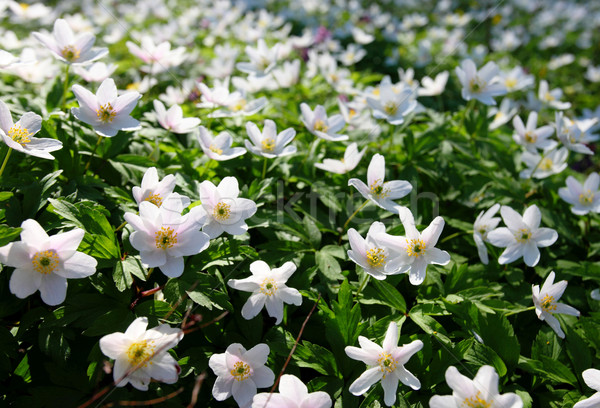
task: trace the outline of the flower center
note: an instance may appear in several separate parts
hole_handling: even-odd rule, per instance
[[[548,92],[544,95],[544,99],[549,102],[551,102],[555,100],[555,97]]]
[[[513,78],[507,78],[505,81],[505,86],[509,89],[510,89],[514,88],[517,84],[518,83],[517,79]]]
[[[99,109],[97,111],[96,109],[97,116],[100,121],[104,123],[108,122],[112,122],[115,116],[116,116],[116,112],[113,108],[111,104],[112,103],[106,103],[105,105],[101,105]]]
[[[143,201],[148,201],[152,203],[158,207],[161,207],[163,201],[161,196],[157,193],[153,194],[149,194]]]
[[[155,346],[153,340],[144,340],[132,343],[129,347],[127,351],[127,356],[131,366],[138,366],[139,364],[143,364],[143,367],[147,367],[148,363],[153,365],[152,361],[148,361],[153,357]]]
[[[540,163],[539,167],[543,170],[546,171],[548,171],[552,169],[553,163],[552,159],[548,158],[544,158]]]
[[[219,221],[223,221],[229,219],[231,214],[231,206],[225,203],[221,202],[219,202],[215,207],[213,213],[213,217]]]
[[[389,353],[381,352],[377,361],[379,365],[380,371],[383,372],[383,378],[385,378],[387,374],[391,373],[395,370],[397,365],[397,361]]]
[[[248,379],[252,373],[252,371],[249,365],[241,361],[239,361],[234,364],[234,368],[230,371],[230,373],[234,378],[237,381],[242,381]]]
[[[367,260],[368,264],[372,267],[379,267],[386,264],[386,259],[385,250],[382,248],[373,248],[368,250],[367,251]]]
[[[80,58],[80,50],[75,47],[75,46],[71,45],[68,45],[63,48],[61,52],[61,56],[66,60],[70,62],[74,62]]]
[[[420,239],[414,239],[408,240],[407,238],[407,244],[408,244],[406,249],[408,256],[413,256],[418,258],[426,253],[426,246],[424,242]]]
[[[463,406],[471,408],[490,408],[493,401],[488,402],[484,399],[481,398],[481,393],[478,391],[476,395],[472,397],[468,398],[466,398],[463,402]]]
[[[178,242],[177,238],[177,234],[172,228],[168,227],[161,227],[161,229],[155,232],[155,244],[157,248],[165,250],[174,246]]]
[[[524,138],[527,143],[532,143],[532,144],[536,142],[538,137],[533,131],[528,131],[524,133]]]
[[[235,112],[237,112],[241,111],[245,108],[247,103],[245,99],[241,98],[243,99],[240,99],[233,104],[231,105],[230,109]]]
[[[8,130],[8,135],[11,139],[17,143],[21,144],[23,146],[30,142],[29,134],[30,136],[30,134],[26,128],[23,128],[19,125],[14,125]]]
[[[376,179],[370,186],[370,193],[378,198],[384,198],[388,196],[389,192],[389,190],[384,187],[384,183],[380,181],[382,180],[380,179]]]
[[[482,91],[484,87],[484,82],[477,76],[476,76],[470,80],[469,85],[471,91],[475,93],[478,93]]]
[[[388,102],[387,102],[384,107],[384,111],[389,115],[391,116],[396,114],[398,110],[398,104],[392,101]]]
[[[480,234],[485,241],[487,234],[488,230],[488,226],[487,225],[483,225],[478,228],[479,235]]]
[[[223,152],[223,150],[217,147],[213,144],[212,143],[208,149],[215,153],[221,155]]]
[[[59,263],[59,259],[57,253],[53,250],[47,250],[45,251],[37,252],[34,256],[32,260],[33,267],[36,272],[46,275],[51,273],[58,267]]]
[[[542,298],[541,303],[541,307],[545,312],[552,313],[552,311],[556,310],[557,306],[554,302],[554,297],[547,294]]]
[[[594,193],[590,190],[588,189],[580,194],[579,197],[579,202],[583,205],[591,205],[594,199]]]
[[[29,4],[23,3],[19,3],[19,5],[21,8],[21,9],[25,11],[26,10],[30,7]]]
[[[528,242],[532,235],[531,231],[527,228],[523,228],[518,231],[519,232],[514,233],[516,240],[521,243],[524,243]]]
[[[323,133],[327,132],[328,128],[328,127],[325,122],[326,121],[321,120],[317,120],[314,124],[313,129],[316,131],[325,132]]]
[[[272,138],[268,138],[263,140],[262,139],[261,145],[262,143],[263,151],[269,152],[272,152],[274,149],[276,145],[276,143],[274,139]]]
[[[277,284],[276,284],[275,280],[274,280],[270,278],[265,278],[267,279],[264,279],[260,286],[260,292],[266,295],[267,296],[271,296],[275,294],[278,288]]]

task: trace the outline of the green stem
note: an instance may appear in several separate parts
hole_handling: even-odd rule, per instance
[[[2,165],[0,168],[0,177],[1,177],[4,171],[8,161],[13,149],[9,147],[9,149],[6,155]]]
[[[535,306],[531,306],[525,309],[518,310],[510,312],[509,312],[503,315],[506,317],[520,313],[527,311],[535,310],[536,307]]]
[[[344,225],[343,230],[344,231],[346,231],[346,229],[349,223],[358,213],[360,211],[368,204],[369,204],[370,200],[367,199],[361,206],[357,208],[355,212],[348,218]]]
[[[84,174],[87,172],[90,166],[92,159],[94,156],[96,151],[103,139],[103,137],[99,135],[98,138],[97,142],[87,163],[84,170]]]
[[[268,158],[264,157],[263,167],[262,174],[262,179],[264,179],[266,175],[267,167],[267,159]]]
[[[355,294],[355,298],[354,296],[355,301],[358,301],[358,297],[368,282],[370,278],[370,275],[365,272],[365,276],[362,281],[360,285]]]
[[[64,110],[66,103],[66,98],[68,90],[69,80],[69,74],[70,64],[67,64],[65,70],[65,77],[63,91],[61,102],[61,111]]]
[[[311,146],[307,154],[304,158],[301,164],[301,167],[303,167],[308,158],[308,157],[313,156],[317,146],[320,140],[320,138],[316,137],[311,144]]]
[[[205,165],[202,169],[202,170],[199,175],[199,177],[203,177],[206,172],[212,167],[213,161],[213,160],[209,158],[209,159]]]
[[[127,221],[125,221],[117,227],[114,231],[115,233],[121,230],[127,223]]]

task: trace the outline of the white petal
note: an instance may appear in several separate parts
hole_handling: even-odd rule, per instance
[[[366,371],[351,384],[349,388],[350,393],[357,396],[364,394],[370,387],[382,378],[383,374],[379,367],[374,367]]]
[[[44,276],[43,275],[40,287],[40,291],[42,300],[47,304],[52,306],[57,305],[61,303],[65,300],[66,296],[67,286],[67,280],[63,277],[53,273],[49,274]]]

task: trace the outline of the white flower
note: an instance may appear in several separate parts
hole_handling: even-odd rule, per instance
[[[582,376],[586,384],[589,387],[595,390],[597,392],[589,398],[579,401],[572,408],[596,408],[600,406],[600,370],[590,368],[582,372]]]
[[[594,289],[590,294],[590,295],[592,299],[600,301],[600,289]]]
[[[423,77],[421,80],[420,87],[417,91],[419,96],[433,96],[440,95],[444,92],[447,82],[449,75],[449,71],[443,71],[436,75],[435,79],[433,79],[428,76]]]
[[[495,63],[490,61],[478,71],[474,62],[470,59],[462,60],[461,67],[456,67],[455,71],[462,85],[462,97],[466,100],[476,99],[487,105],[497,105],[492,97],[506,94],[506,88],[503,84],[499,83],[496,79],[499,73],[499,69]]]
[[[140,252],[142,263],[147,267],[159,267],[164,274],[171,278],[181,276],[184,270],[184,262],[183,257],[197,254],[209,247],[209,237],[199,230],[205,218],[201,206],[194,207],[186,214],[182,216],[181,212],[189,202],[187,198],[175,193],[165,198],[160,208],[148,201],[142,201],[139,205],[139,215],[129,212],[124,214],[124,218],[135,230],[129,237],[132,246]]]
[[[276,44],[272,48],[268,48],[263,38],[258,40],[257,47],[246,46],[245,51],[251,62],[241,62],[236,64],[236,68],[243,72],[254,75],[257,77],[261,77],[266,75],[274,68],[279,56],[279,50],[280,44]]]
[[[558,194],[563,200],[572,205],[571,210],[574,214],[583,215],[593,212],[600,213],[600,192],[599,188],[600,180],[600,176],[595,172],[589,174],[583,185],[577,181],[574,177],[570,176],[567,177],[566,182],[567,188],[563,187],[558,190]]]
[[[333,405],[331,398],[326,392],[320,391],[309,393],[305,384],[294,375],[285,374],[281,376],[279,384],[279,393],[261,393],[254,396],[252,403],[252,408],[329,408]]]
[[[342,135],[337,133],[346,125],[342,115],[338,114],[328,117],[324,107],[321,105],[316,105],[314,113],[306,103],[301,103],[300,108],[302,113],[301,120],[308,130],[309,132],[318,137],[330,141],[341,141],[349,139],[347,135]]]
[[[38,115],[32,112],[27,112],[14,124],[11,113],[5,102],[0,101],[0,136],[5,144],[13,149],[29,155],[52,160],[55,158],[49,153],[58,150],[62,148],[62,142],[58,140],[47,138],[37,138],[32,136],[41,130],[42,118]]]
[[[561,102],[560,100],[563,94],[562,90],[560,88],[556,88],[552,90],[549,90],[549,86],[547,80],[541,80],[539,85],[538,94],[538,98],[542,103],[547,105],[553,108],[558,110],[562,110],[569,109],[572,105],[568,102]]]
[[[501,215],[503,220],[507,227],[498,228],[488,233],[488,240],[492,245],[506,249],[500,256],[498,260],[500,264],[508,264],[523,256],[526,265],[533,267],[539,262],[540,254],[538,247],[546,247],[551,245],[558,239],[558,235],[555,230],[548,228],[540,228],[541,217],[541,213],[539,209],[536,205],[532,205],[525,210],[522,216],[509,206],[501,206]]]
[[[515,116],[513,120],[513,124],[516,133],[513,135],[513,139],[516,143],[525,147],[530,152],[535,154],[537,149],[548,150],[556,146],[557,142],[548,138],[554,133],[554,129],[548,125],[537,128],[538,113],[534,111],[531,111],[528,117],[526,126],[524,126],[523,122],[519,116]]]
[[[527,178],[532,177],[542,179],[561,172],[567,168],[568,149],[564,147],[557,150],[553,150],[546,154],[541,155],[527,151],[522,154],[521,159],[526,165],[528,168],[519,173],[520,178]]]
[[[380,207],[397,214],[398,204],[392,201],[403,197],[410,193],[412,186],[409,182],[402,180],[396,180],[384,182],[385,176],[385,158],[379,154],[375,154],[370,163],[367,172],[367,185],[359,179],[353,178],[348,181],[348,186],[354,186],[361,194],[365,198],[372,201]]]
[[[500,394],[498,388],[499,376],[493,367],[484,364],[478,371],[474,379],[472,380],[461,374],[454,366],[450,366],[446,371],[445,375],[447,384],[453,391],[453,395],[443,396],[435,395],[429,400],[429,408],[453,408],[474,407],[497,408],[523,408],[523,402],[517,394],[513,393]]]
[[[272,370],[265,366],[270,350],[268,345],[261,343],[247,351],[241,344],[233,343],[227,347],[225,353],[212,355],[209,360],[209,366],[217,377],[212,390],[213,397],[218,401],[223,401],[232,396],[241,408],[249,407],[258,388],[270,387],[274,382],[275,376]]]
[[[117,67],[117,65],[113,64],[107,64],[103,62],[96,62],[88,67],[82,66],[78,66],[74,67],[74,72],[88,82],[101,82],[110,77]]]
[[[255,154],[268,158],[282,157],[294,154],[297,148],[293,145],[285,146],[292,141],[297,132],[292,128],[288,128],[277,134],[277,129],[274,121],[267,119],[264,122],[264,127],[262,133],[254,122],[246,122],[247,133],[251,141],[245,140],[245,145],[248,150]]]
[[[149,64],[149,66],[142,67],[142,71],[152,74],[155,74],[167,71],[171,67],[180,65],[185,59],[186,50],[184,46],[171,50],[171,45],[167,40],[157,45],[150,36],[146,35],[141,38],[140,46],[130,41],[125,42],[127,47],[131,53],[139,58],[145,63]]]
[[[203,214],[207,215],[207,220],[202,229],[211,239],[219,236],[224,232],[234,235],[239,235],[247,232],[248,227],[244,220],[253,216],[257,212],[257,207],[253,200],[242,198],[238,198],[239,192],[238,180],[234,177],[230,176],[222,179],[218,186],[207,180],[203,181],[199,187],[202,207],[194,207],[204,209]]]
[[[327,158],[323,159],[323,163],[315,163],[315,167],[327,171],[338,174],[344,174],[354,169],[358,164],[366,151],[366,147],[361,151],[358,150],[358,145],[354,142],[347,147],[344,153],[344,158],[340,160],[330,159]]]
[[[401,266],[399,253],[388,246],[378,241],[376,237],[381,234],[386,232],[384,223],[379,222],[374,222],[370,227],[365,239],[353,228],[348,229],[348,237],[351,249],[347,251],[349,258],[355,263],[363,268],[365,272],[379,280],[383,280],[389,275],[395,274],[399,272]]]
[[[86,32],[76,37],[69,25],[64,19],[56,19],[51,37],[37,32],[32,33],[34,37],[51,51],[59,59],[69,64],[87,64],[102,57],[108,53],[108,48],[92,49],[96,38],[92,33]]]
[[[211,159],[219,161],[226,161],[242,155],[246,153],[246,149],[239,147],[231,147],[233,140],[231,136],[228,132],[224,131],[220,133],[215,137],[213,137],[211,131],[207,130],[204,126],[200,126],[197,135],[197,139],[204,153]]]
[[[552,270],[546,279],[540,291],[539,285],[532,285],[532,294],[537,316],[541,321],[546,321],[560,338],[565,338],[565,335],[561,328],[558,320],[553,314],[566,314],[576,316],[580,315],[579,311],[571,306],[557,302],[566,289],[568,282],[564,280],[554,284],[555,273]]]
[[[210,113],[207,117],[216,118],[225,117],[248,116],[253,115],[260,111],[267,105],[267,101],[266,97],[261,97],[249,101],[244,90],[239,90],[230,94],[229,100],[226,105],[222,108]]]
[[[197,127],[200,123],[200,119],[195,117],[191,118],[183,118],[183,113],[182,109],[179,105],[175,104],[167,110],[166,109],[163,103],[158,100],[154,100],[153,103],[159,124],[164,128],[174,133],[181,134],[189,133]]]
[[[599,138],[595,135],[591,135],[589,132],[597,122],[596,118],[577,121],[573,121],[566,117],[564,117],[562,112],[557,112],[555,122],[557,136],[566,148],[574,152],[591,155],[595,153],[585,144],[596,141]]]
[[[216,81],[212,89],[203,83],[199,83],[198,87],[200,91],[202,100],[203,101],[196,106],[203,108],[216,108],[220,106],[225,106],[232,105],[237,100],[241,99],[241,94],[239,91],[229,92],[229,79],[228,77],[221,81]]]
[[[500,217],[494,217],[497,212],[500,208],[500,204],[494,204],[491,208],[486,211],[481,211],[474,224],[473,236],[481,262],[486,265],[489,263],[489,259],[485,242],[487,242],[487,235],[491,230],[495,229],[500,221]]]
[[[390,247],[394,251],[398,253],[400,258],[399,262],[401,267],[398,273],[409,273],[409,280],[412,285],[420,285],[424,280],[426,276],[426,269],[428,264],[434,264],[445,265],[449,263],[451,258],[447,252],[435,247],[444,227],[444,219],[440,216],[436,217],[428,227],[420,234],[416,228],[414,218],[411,211],[407,208],[398,206],[398,213],[405,230],[405,236],[393,236],[386,233],[375,235],[374,238],[379,242]]]
[[[587,68],[586,74],[584,75],[586,79],[590,81],[595,83],[600,82],[600,66],[596,66],[590,65]]]
[[[420,389],[421,383],[414,375],[403,367],[414,354],[422,349],[424,343],[420,340],[416,340],[406,345],[398,347],[398,330],[396,322],[391,322],[388,327],[382,347],[362,336],[357,337],[361,347],[346,346],[345,352],[352,359],[361,361],[372,367],[368,369],[350,385],[349,390],[353,395],[362,395],[374,384],[381,380],[381,384],[384,391],[384,403],[389,406],[395,404],[398,385],[399,381],[415,390]]]
[[[518,108],[512,99],[508,98],[503,98],[499,108],[494,107],[490,109],[488,113],[488,117],[493,117],[492,121],[489,125],[489,129],[492,130],[496,129],[505,124],[509,122],[517,112]]]
[[[81,252],[76,251],[84,236],[84,230],[77,228],[70,231],[49,236],[39,224],[33,219],[27,219],[21,225],[21,241],[10,243],[0,248],[0,263],[16,268],[10,278],[9,290],[19,298],[25,298],[39,290],[44,303],[52,306],[60,304],[65,300],[67,288],[67,279],[78,279],[87,277],[95,273],[97,262],[94,258]]]
[[[251,276],[242,280],[232,279],[228,280],[228,285],[235,289],[249,292],[253,292],[244,305],[241,311],[242,316],[248,320],[253,318],[262,310],[263,306],[266,307],[269,316],[276,318],[276,325],[280,324],[283,317],[283,304],[286,303],[300,306],[302,302],[302,296],[296,289],[287,287],[285,284],[296,269],[296,265],[292,262],[287,262],[281,267],[272,269],[263,261],[254,261],[250,266]]]
[[[373,117],[380,119],[384,119],[389,123],[393,125],[398,125],[404,123],[404,117],[415,110],[418,101],[414,100],[416,93],[413,89],[404,86],[401,91],[395,91],[391,83],[382,81],[379,87],[379,98],[367,97],[367,102],[373,111]]]
[[[353,43],[349,43],[345,51],[341,53],[341,54],[337,56],[338,60],[345,66],[351,66],[362,60],[366,54],[366,51],[357,44]]]
[[[72,89],[79,103],[80,108],[72,108],[72,112],[75,117],[83,122],[92,126],[98,135],[108,137],[115,136],[119,130],[135,130],[140,128],[140,122],[130,116],[131,111],[134,109],[141,96],[138,92],[127,92],[118,97],[116,86],[113,79],[107,78],[100,85],[95,95],[86,89],[79,85],[73,85]]]
[[[500,74],[500,79],[507,89],[508,92],[513,92],[525,89],[530,87],[534,85],[535,81],[534,76],[526,73],[522,67],[518,66],[507,72]]]
[[[138,205],[142,202],[148,201],[159,207],[161,206],[163,202],[173,191],[176,184],[176,180],[174,175],[167,175],[160,181],[159,181],[157,169],[154,167],[150,167],[145,173],[142,179],[141,186],[134,186],[132,189],[132,194]],[[189,201],[185,206],[189,205]]]
[[[296,59],[292,61],[287,61],[283,62],[282,67],[274,69],[271,74],[274,79],[277,86],[283,88],[288,88],[298,83],[300,75],[300,59]]]
[[[352,26],[351,31],[353,38],[355,42],[362,45],[371,43],[375,38],[375,36],[366,32],[360,28],[356,26]]]
[[[103,336],[100,340],[99,345],[102,353],[114,360],[113,375],[114,381],[122,380],[115,385],[120,388],[130,382],[136,389],[144,391],[148,389],[151,378],[168,384],[175,383],[181,370],[176,360],[167,351],[176,346],[184,335],[183,331],[177,328],[172,328],[165,323],[146,331],[149,320],[145,317],[139,317],[132,322],[124,333],[118,332]]]

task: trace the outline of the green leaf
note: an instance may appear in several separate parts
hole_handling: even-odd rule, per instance
[[[0,247],[4,246],[13,241],[17,238],[22,230],[21,228],[16,228],[10,227],[6,225],[0,225]]]
[[[464,359],[477,365],[477,366],[490,365],[494,367],[499,376],[503,377],[507,372],[506,366],[502,360],[493,349],[472,339],[469,339],[465,342],[470,342],[471,346],[466,351],[463,355]]]
[[[401,313],[406,313],[406,302],[403,296],[399,293],[397,289],[388,283],[382,280],[376,280],[374,279],[370,282],[380,296],[381,300],[389,306],[397,310]]]
[[[316,248],[321,244],[322,235],[318,227],[314,221],[306,214],[303,219],[303,223],[306,234],[312,246]]]
[[[315,256],[317,265],[320,271],[327,280],[334,281],[344,279],[344,277],[341,273],[341,268],[337,260],[332,256],[326,252],[318,251]]]
[[[297,347],[293,357],[296,365],[300,367],[311,368],[323,375],[329,375],[339,377],[339,374],[335,358],[331,351],[319,345],[311,343],[307,341],[302,341]]]
[[[132,312],[128,308],[122,307],[115,309],[111,309],[104,314],[94,319],[90,327],[81,333],[87,336],[98,336],[112,333],[119,324],[124,321],[130,321],[134,319]]]

